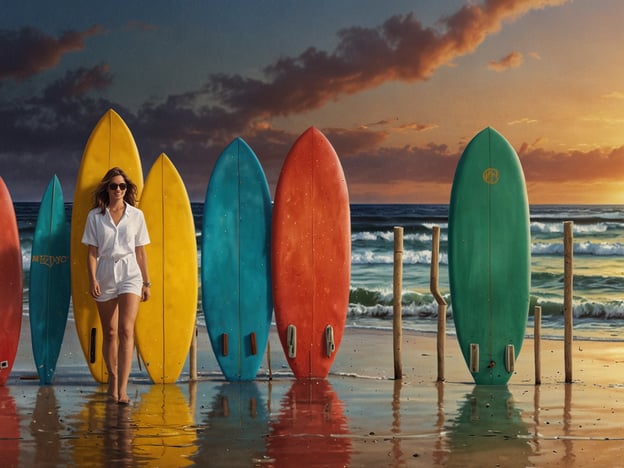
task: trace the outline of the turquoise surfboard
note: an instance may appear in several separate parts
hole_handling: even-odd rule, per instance
[[[451,195],[449,214],[449,276],[453,316],[460,348],[476,384],[505,385],[511,376],[524,339],[529,307],[530,275],[530,221],[528,200],[523,172],[519,159],[514,150],[501,134],[489,127],[476,135],[465,148],[456,168]]]
[[[43,196],[40,206],[36,225],[33,237],[29,287],[30,324],[32,345],[35,362],[41,385],[51,384],[55,371],[63,339],[67,321],[70,297],[70,232],[65,212],[63,195],[60,181],[55,174],[51,180]]]
[[[250,380],[255,379],[267,344],[273,309],[271,286],[270,244],[271,234],[271,198],[264,172],[254,152],[241,138],[237,138],[223,150],[214,167],[206,193],[203,218],[201,264],[202,304],[212,348],[225,378],[230,381]]]

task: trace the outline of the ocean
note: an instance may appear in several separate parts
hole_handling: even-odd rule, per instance
[[[542,336],[556,339],[563,337],[563,222],[574,221],[574,336],[583,339],[624,341],[624,206],[616,205],[537,205],[531,207],[532,265],[531,300],[528,335],[532,333],[532,310],[535,305],[542,306]],[[402,313],[403,328],[434,333],[437,327],[437,304],[429,290],[433,226],[440,226],[439,287],[448,304],[447,317],[447,332],[454,334],[448,276],[448,205],[381,204],[351,205],[352,239],[352,266],[350,300],[347,323],[348,327],[393,328],[393,290],[394,226],[402,226],[404,230]],[[24,272],[24,313],[28,313],[28,279],[33,235],[39,203],[15,203],[21,241]],[[200,247],[203,204],[193,202],[192,207]],[[66,204],[68,220],[71,214],[71,204]],[[204,315],[200,313],[197,317],[202,324]]]

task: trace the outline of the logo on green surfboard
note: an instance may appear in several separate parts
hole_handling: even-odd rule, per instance
[[[497,169],[493,168],[489,168],[485,169],[482,175],[482,177],[485,183],[492,185],[497,184],[499,180],[499,172]]]

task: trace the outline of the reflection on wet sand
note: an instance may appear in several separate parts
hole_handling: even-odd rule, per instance
[[[34,443],[35,450],[32,464],[35,466],[43,466],[53,461],[63,465],[67,464],[68,460],[63,460],[61,456],[61,430],[64,428],[59,419],[58,406],[53,385],[39,387],[30,425],[30,430]]]
[[[523,421],[519,410],[514,407],[513,397],[507,386],[481,386],[477,385],[460,405],[457,417],[453,419],[448,427],[448,442],[450,449],[448,463],[454,466],[471,466],[471,459],[474,464],[474,455],[479,453],[482,461],[483,454],[487,453],[492,466],[530,466],[529,458],[532,454],[532,450],[528,442],[528,425]]]
[[[132,411],[132,418],[135,429],[134,434],[133,455],[136,462],[150,462],[159,466],[174,466],[178,467],[189,466],[193,464],[191,458],[195,453],[197,449],[195,444],[197,436],[193,413],[183,393],[177,384],[152,385],[147,392],[142,394],[139,401]]]
[[[327,380],[296,380],[281,402],[278,419],[270,424],[270,432],[268,438],[268,454],[270,459],[274,459],[272,466],[283,467],[301,466],[303,456],[307,466],[348,466],[352,449],[351,440],[346,436],[349,432],[348,425],[343,409],[343,404]]]
[[[17,466],[19,457],[19,442],[20,436],[19,419],[17,414],[15,401],[11,395],[8,387],[0,386],[0,452],[2,455],[2,464],[6,466]]]
[[[268,428],[268,410],[262,398],[256,383],[252,381],[242,381],[225,383],[217,388],[217,392],[212,401],[204,422],[205,428],[201,433],[200,438],[197,443],[199,447],[198,452],[194,458],[198,466],[251,466],[255,463],[268,462],[265,456],[266,446],[264,437]]]
[[[101,466],[107,461],[106,451],[104,445],[104,436],[106,429],[106,394],[102,391],[97,391],[87,395],[85,400],[79,413],[73,417],[70,422],[75,436],[69,441],[73,447],[73,465],[80,466],[87,464],[94,466]]]
[[[132,442],[134,438],[135,426],[132,420],[129,406],[108,402],[104,390],[88,395],[81,411],[76,417],[74,432],[76,436],[70,440],[73,447],[73,463],[77,466],[127,466],[133,464]]]

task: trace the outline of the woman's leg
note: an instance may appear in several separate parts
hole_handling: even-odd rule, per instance
[[[118,297],[119,303],[119,368],[118,395],[120,403],[126,403],[130,400],[127,394],[127,386],[132,364],[134,345],[134,327],[139,307],[140,297],[134,294],[123,294]]]
[[[119,396],[118,389],[118,312],[118,303],[117,299],[104,302],[96,302],[103,331],[103,337],[102,352],[109,376],[108,381],[108,394],[111,399],[117,401]]]

